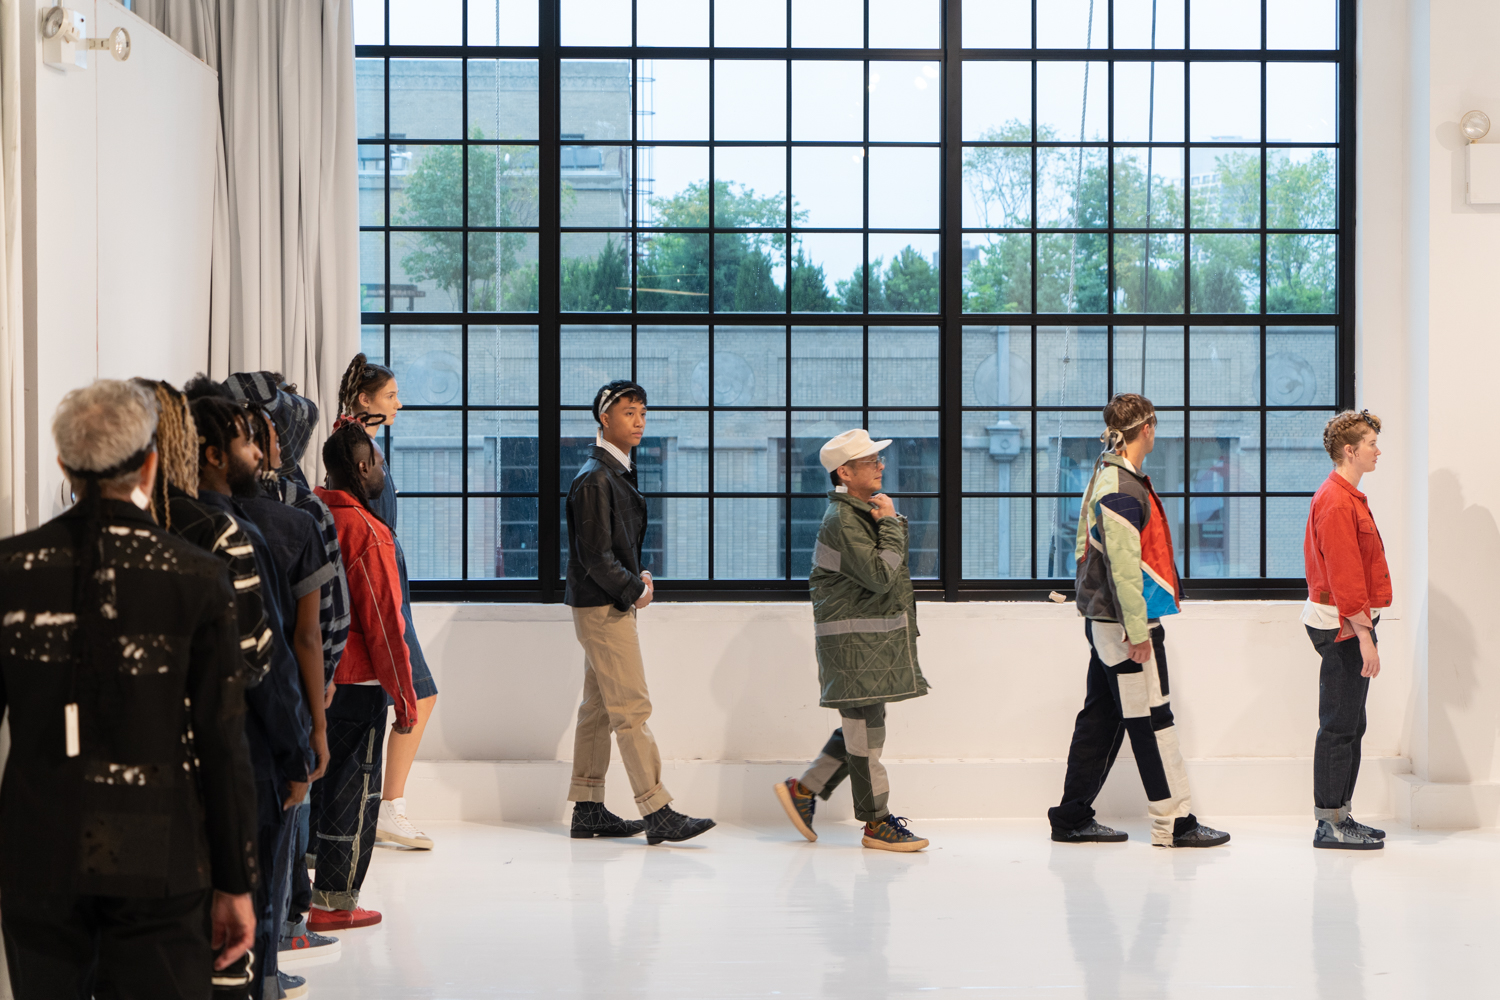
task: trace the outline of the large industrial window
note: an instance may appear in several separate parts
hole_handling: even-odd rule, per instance
[[[1079,498],[1099,450],[1100,409],[1114,391],[1144,391],[1159,407],[1161,425],[1147,469],[1165,499],[1188,592],[1202,597],[1294,594],[1308,500],[1330,467],[1320,445],[1324,420],[1353,399],[1351,262],[1353,13],[1324,0],[823,0],[356,0],[363,348],[396,368],[405,411],[384,438],[401,500],[400,529],[418,595],[560,601],[567,546],[562,497],[595,438],[589,403],[603,381],[632,376],[651,394],[647,436],[636,457],[652,520],[645,553],[665,597],[770,597],[802,594],[828,481],[816,453],[826,438],[856,425],[890,439],[885,487],[911,522],[911,568],[919,589],[953,598],[1042,595],[1072,579]]]

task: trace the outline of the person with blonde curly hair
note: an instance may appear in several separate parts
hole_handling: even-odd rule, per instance
[[[1362,737],[1366,728],[1365,705],[1370,681],[1381,672],[1375,627],[1382,611],[1391,604],[1392,587],[1382,541],[1365,494],[1358,489],[1363,475],[1375,472],[1381,452],[1377,444],[1382,421],[1368,410],[1339,412],[1324,425],[1323,444],[1335,467],[1311,500],[1303,551],[1309,592],[1301,619],[1321,660],[1319,692],[1319,725],[1314,754],[1315,847],[1352,850],[1382,849],[1384,832],[1355,821],[1351,814],[1351,801],[1360,766]]]

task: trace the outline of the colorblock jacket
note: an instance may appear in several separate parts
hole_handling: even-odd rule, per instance
[[[398,727],[414,726],[417,713],[410,658],[404,636],[405,622],[402,612],[400,579],[396,563],[394,539],[390,529],[347,492],[319,487],[315,491],[333,513],[350,593],[351,624],[347,644],[335,674],[336,684],[356,684],[376,680],[394,702]]]
[[[924,695],[930,690],[918,663],[916,641],[919,634],[908,560],[908,523],[900,515],[873,519],[869,503],[837,490],[828,493],[830,502],[822,520],[814,550],[809,581],[815,621],[814,633],[823,708],[851,708],[900,701]]]
[[[1389,607],[1392,600],[1392,587],[1381,537],[1373,519],[1367,497],[1334,470],[1313,497],[1307,523],[1304,546],[1305,569],[1310,601],[1338,609],[1340,625],[1338,641],[1355,637],[1353,623],[1372,627],[1372,609]]]
[[[1107,451],[1099,460],[1080,508],[1075,556],[1077,564],[1076,601],[1080,613],[1088,618],[1122,623],[1132,644],[1149,639],[1149,621],[1180,611],[1181,590],[1175,564],[1171,534],[1165,511],[1148,477],[1136,471],[1125,457]]]

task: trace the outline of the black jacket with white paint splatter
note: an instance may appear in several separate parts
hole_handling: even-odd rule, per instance
[[[84,522],[76,508],[33,531],[0,541],[0,708],[9,708],[12,744],[0,792],[0,897],[40,906],[71,894],[162,897],[213,888],[235,894],[255,885],[255,792],[244,732],[244,675],[234,594],[224,562],[157,527],[150,515],[125,502],[105,501],[100,586],[102,641],[120,653],[105,666],[80,656],[74,604],[74,550]],[[78,703],[80,754],[66,755],[65,705]]]

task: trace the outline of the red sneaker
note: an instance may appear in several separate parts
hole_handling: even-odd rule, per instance
[[[352,910],[324,910],[313,906],[309,911],[307,918],[308,929],[319,933],[365,927],[380,923],[383,917],[380,912],[357,907]]]

